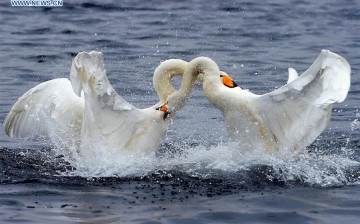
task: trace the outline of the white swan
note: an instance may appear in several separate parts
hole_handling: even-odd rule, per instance
[[[328,124],[331,115],[332,103],[341,102],[346,98],[350,85],[350,66],[344,58],[327,50],[323,50],[313,64],[299,77],[295,70],[289,70],[289,79],[287,84],[276,90],[263,95],[257,95],[239,87],[225,73],[221,72],[215,62],[205,57],[200,57],[192,60],[185,70],[184,77],[189,73],[199,78],[203,85],[203,90],[208,99],[223,113],[229,134],[232,140],[239,142],[243,147],[251,149],[256,148],[266,149],[270,151],[289,150],[300,152],[318,137]],[[167,105],[168,113],[177,108],[179,97],[169,96]],[[183,79],[184,85],[187,80]],[[180,98],[181,103],[184,100]]]
[[[50,137],[50,139],[62,142],[67,146],[74,144],[81,149],[82,154],[87,154],[86,150],[94,150],[99,147],[114,151],[121,150],[137,150],[147,152],[154,152],[159,146],[160,142],[166,131],[170,119],[164,119],[164,112],[156,110],[166,99],[171,94],[178,95],[171,83],[172,77],[177,74],[182,75],[187,63],[180,60],[168,60],[164,62],[155,70],[153,80],[155,89],[160,99],[160,103],[145,109],[139,109],[128,103],[118,95],[109,82],[106,76],[103,61],[102,53],[93,51],[89,53],[83,52],[78,54],[73,61],[69,80],[65,78],[52,80],[42,83],[25,93],[14,105],[4,121],[5,132],[11,137],[25,138],[34,135]]]

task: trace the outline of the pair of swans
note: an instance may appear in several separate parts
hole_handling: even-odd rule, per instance
[[[350,66],[344,58],[327,50],[322,50],[316,60],[300,77],[294,69],[289,69],[289,78],[287,84],[272,92],[262,95],[257,95],[241,88],[235,84],[230,76],[220,70],[215,62],[209,58],[203,57],[196,58],[189,62],[178,59],[172,59],[165,61],[155,70],[153,80],[155,89],[160,99],[160,103],[145,109],[139,109],[128,103],[113,89],[106,76],[102,54],[98,52],[83,52],[78,54],[73,61],[70,75],[70,79],[57,79],[42,83],[25,93],[14,105],[4,121],[5,132],[11,137],[27,137],[36,131],[40,134],[48,136],[53,132],[66,134],[67,139],[75,140],[78,147],[82,153],[90,152],[101,146],[113,151],[122,150],[138,150],[144,152],[153,152],[158,148],[161,141],[166,132],[169,121],[185,104],[191,93],[192,88],[196,80],[202,82],[205,96],[223,113],[230,138],[246,148],[259,148],[274,152],[285,150],[301,151],[315,140],[325,128],[329,122],[333,103],[342,101],[346,98],[350,85]],[[181,87],[176,91],[171,84],[171,79],[176,75],[182,75]]]

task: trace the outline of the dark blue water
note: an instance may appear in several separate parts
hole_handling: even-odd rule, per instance
[[[64,0],[64,7],[54,8],[10,7],[10,1],[0,3],[0,118],[1,124],[11,107],[24,92],[41,82],[60,77],[68,77],[72,59],[78,52],[96,50],[104,53],[108,78],[120,95],[137,107],[144,108],[159,102],[151,83],[153,71],[162,60],[178,58],[188,61],[198,56],[206,56],[215,60],[221,69],[232,75],[241,86],[259,94],[266,93],[286,83],[288,66],[302,72],[313,62],[322,49],[328,49],[346,58],[352,67],[352,87],[344,103],[334,105],[334,111],[328,128],[308,149],[308,153],[295,161],[256,154],[240,154],[230,145],[221,113],[204,97],[200,83],[195,86],[190,100],[171,125],[156,158],[127,158],[122,161],[105,161],[97,167],[84,167],[68,159],[66,151],[60,151],[46,141],[30,141],[11,139],[0,128],[0,223],[215,223],[358,223],[360,219],[360,152],[359,70],[360,66],[359,40],[360,32],[360,3],[356,1],[268,1],[256,3],[252,1],[195,1],[191,3],[184,1],[76,1]]]

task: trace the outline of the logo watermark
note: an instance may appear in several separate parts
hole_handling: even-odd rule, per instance
[[[11,6],[26,7],[58,7],[63,6],[63,0],[10,0],[11,2]]]

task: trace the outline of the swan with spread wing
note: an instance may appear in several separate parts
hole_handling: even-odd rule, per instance
[[[26,92],[14,105],[4,121],[5,132],[11,137],[24,138],[34,136],[46,136],[67,146],[75,145],[83,154],[97,148],[103,148],[114,151],[121,150],[138,150],[144,152],[154,152],[159,146],[161,140],[165,134],[169,121],[166,114],[157,108],[166,101],[168,96],[181,94],[172,87],[171,80],[174,75],[182,75],[187,63],[181,60],[167,60],[160,64],[154,73],[153,79],[154,87],[160,99],[159,103],[149,108],[139,109],[125,101],[114,89],[109,82],[105,72],[102,53],[93,51],[89,53],[81,52],[74,58],[71,69],[70,80],[65,78],[51,80],[40,84]],[[177,108],[181,109],[184,103],[180,102]]]
[[[315,61],[300,77],[294,69],[289,69],[289,78],[287,84],[272,92],[262,95],[257,95],[236,85],[230,76],[220,71],[216,63],[209,58],[203,57],[193,59],[185,69],[184,77],[194,76],[203,83],[203,92],[211,102],[223,113],[228,131],[232,140],[238,142],[243,148],[259,148],[271,151],[291,150],[300,152],[317,138],[326,127],[330,119],[333,103],[342,102],[346,97],[350,87],[350,76],[351,70],[347,61],[342,57],[327,50],[322,50],[320,54]],[[168,101],[162,108],[169,113],[179,105],[178,97],[169,96]]]

